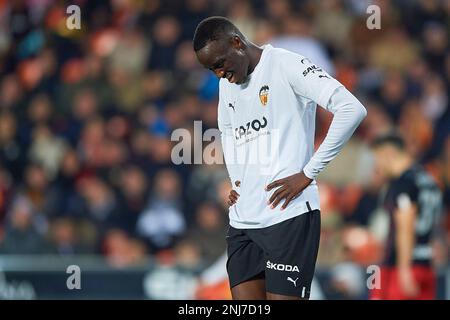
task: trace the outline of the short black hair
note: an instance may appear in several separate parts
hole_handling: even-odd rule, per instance
[[[391,145],[395,147],[397,149],[401,151],[405,151],[406,149],[406,145],[404,140],[401,136],[396,133],[388,133],[390,134],[383,135],[378,137],[373,140],[371,144],[371,148],[375,149],[382,146],[387,145]]]
[[[224,17],[218,16],[213,16],[205,19],[200,22],[197,27],[195,31],[193,39],[193,43],[194,51],[198,51],[205,47],[208,42],[217,40],[232,32],[242,36],[238,28],[228,19]]]

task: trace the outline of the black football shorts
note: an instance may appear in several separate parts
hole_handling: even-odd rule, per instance
[[[309,299],[311,283],[313,278],[319,245],[321,219],[319,210],[314,210],[265,228],[255,229],[237,229],[230,226],[226,237],[228,254],[227,269],[231,288],[246,281],[259,278],[265,278],[266,292]]]

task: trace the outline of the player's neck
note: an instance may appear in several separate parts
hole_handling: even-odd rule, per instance
[[[253,72],[260,60],[262,55],[263,49],[257,46],[252,43],[250,43],[248,49],[248,51],[250,59],[250,64],[247,73],[249,75]]]
[[[393,165],[392,171],[394,177],[399,177],[413,165],[413,161],[412,158],[407,155],[403,155],[398,158]]]

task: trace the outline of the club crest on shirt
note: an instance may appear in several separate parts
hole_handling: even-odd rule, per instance
[[[268,99],[269,90],[269,86],[265,85],[264,86],[263,85],[259,91],[259,97],[261,102],[263,106],[267,105]]]

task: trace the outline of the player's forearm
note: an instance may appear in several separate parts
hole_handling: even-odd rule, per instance
[[[409,234],[404,232],[398,232],[396,241],[397,253],[397,267],[400,269],[405,269],[410,267],[412,263],[412,258],[413,242],[414,244],[412,233]]]
[[[401,212],[397,212],[396,215],[405,215],[396,218],[396,237],[395,241],[396,249],[396,255],[397,267],[400,269],[406,269],[410,268],[412,263],[413,257],[413,250],[415,241],[414,236],[414,218],[404,216],[412,213]]]
[[[225,162],[230,179],[233,186],[236,180],[238,180],[237,165],[237,160],[235,156],[236,152],[234,142],[234,137],[232,136],[231,129],[225,129],[221,134],[221,140],[224,157]]]
[[[347,90],[341,86],[333,95],[327,107],[328,110],[334,113],[334,116],[326,137],[314,155],[303,169],[304,174],[309,178],[314,179],[325,167],[340,151],[352,135],[361,122],[365,117],[367,112],[363,105]]]

